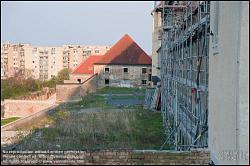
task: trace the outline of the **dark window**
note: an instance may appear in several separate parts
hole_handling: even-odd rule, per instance
[[[142,68],[142,74],[145,74],[146,72],[146,68]]]
[[[128,68],[122,68],[124,69],[124,73],[128,73]]]
[[[148,80],[142,80],[142,85],[146,85],[147,81]]]
[[[149,76],[148,80],[151,81],[151,74],[149,74],[149,75],[148,78]]]
[[[109,74],[109,68],[105,68],[105,72],[108,72]]]
[[[105,85],[108,85],[109,83],[109,79],[105,79]]]
[[[81,79],[77,79],[78,83],[81,83]]]

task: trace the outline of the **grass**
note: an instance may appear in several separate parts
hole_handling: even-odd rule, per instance
[[[1,126],[5,125],[18,119],[20,118],[17,117],[14,117],[6,119],[1,119]]]
[[[95,94],[89,94],[80,101],[62,104],[53,112],[36,122],[36,125],[31,125],[25,127],[34,131],[30,135],[25,137],[16,148],[18,150],[75,150],[98,149],[129,148],[130,149],[159,149],[165,138],[161,114],[158,112],[152,112],[148,110],[144,110],[142,105],[136,105],[130,106],[125,109],[120,109],[106,104],[106,97],[98,95],[97,94],[107,93],[107,89],[109,89],[113,92],[127,94],[133,91],[134,93],[136,89],[118,88],[105,88],[100,90]],[[99,112],[81,112],[86,108],[90,108],[94,109],[101,108]],[[114,96],[120,99],[124,99],[124,96]]]
[[[130,95],[118,96],[114,95],[113,94],[112,99],[144,99],[144,96],[140,96]]]
[[[145,93],[146,88],[145,90],[145,88],[140,89],[136,88],[132,88],[120,87],[105,87],[101,89],[98,89],[96,93],[98,94],[105,93],[121,94],[125,94],[138,93]]]
[[[94,113],[82,113],[78,114],[63,110],[59,110],[50,117],[54,120],[54,124],[50,127],[36,130],[32,135],[24,139],[21,145],[19,145],[18,149],[33,150],[72,150],[95,149],[123,148],[140,149],[158,149],[164,141],[164,136],[162,122],[160,113],[155,113],[147,111],[138,110],[130,111],[105,111]]]
[[[99,108],[106,109],[115,108],[112,106],[107,104],[106,102],[106,98],[105,96],[101,96],[93,94],[89,94],[87,95],[83,98],[82,99],[81,101],[66,103],[64,106],[65,109],[70,109],[75,108],[73,109],[83,108],[81,109],[86,108]]]

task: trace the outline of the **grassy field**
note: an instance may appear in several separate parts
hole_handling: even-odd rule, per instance
[[[158,150],[164,141],[164,131],[160,112],[152,112],[148,110],[144,110],[142,105],[135,105],[127,107],[123,109],[108,105],[105,101],[105,96],[99,96],[106,93],[106,87],[104,90],[100,90],[97,94],[89,94],[81,101],[62,104],[53,112],[39,121],[36,121],[35,125],[24,126],[23,129],[32,129],[34,133],[24,138],[16,148],[18,150],[75,150],[98,149],[115,149],[119,148],[138,149],[154,149]],[[113,92],[121,93],[122,90],[124,94],[129,94],[123,89],[118,89],[112,88]],[[87,112],[85,112],[90,109],[91,111]],[[132,92],[129,88],[128,91]]]
[[[16,117],[13,117],[11,118],[5,119],[1,119],[1,126],[2,126],[9,123],[14,121],[20,118]]]
[[[105,87],[101,89],[98,89],[96,93],[99,94],[109,93],[118,94],[126,94],[141,93],[145,93],[146,89],[144,88],[140,89],[136,88],[132,88],[118,87]]]
[[[25,138],[22,143],[17,149],[24,150],[78,150],[83,149],[120,148],[143,149],[158,149],[164,141],[164,136],[160,113],[156,113],[138,110],[128,111],[105,111],[93,113],[71,113],[70,111],[58,110],[57,112],[50,116],[54,123],[51,127],[38,129],[31,135]]]

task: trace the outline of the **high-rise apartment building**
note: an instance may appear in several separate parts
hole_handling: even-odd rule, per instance
[[[39,79],[42,81],[50,79],[56,76],[58,72],[64,68],[68,68],[72,70],[74,69],[83,61],[89,56],[94,55],[102,55],[107,52],[110,48],[110,46],[91,46],[83,45],[85,46],[79,45],[65,45],[61,47],[47,47],[33,46],[29,44],[17,44],[5,43],[1,45],[1,79],[9,77],[13,77],[15,73],[21,74],[27,78],[31,77],[35,79]]]

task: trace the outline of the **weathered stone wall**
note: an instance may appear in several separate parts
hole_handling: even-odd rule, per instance
[[[53,105],[55,101],[53,100],[10,100],[6,99],[5,101],[4,99],[4,111],[3,116],[4,118],[15,117],[25,117],[29,116],[33,114],[49,107]]]
[[[91,77],[81,84],[74,84],[76,83],[70,84],[66,84],[56,85],[56,101],[59,102],[63,102],[78,99],[83,96],[84,96],[88,93],[91,93],[96,91],[97,85],[97,77],[96,75],[92,75]]]
[[[79,83],[78,80],[79,78],[81,80],[81,84],[82,83],[92,76],[94,74],[70,74],[70,79],[68,80],[64,80],[64,83]]]
[[[149,80],[149,76],[151,73],[151,66],[149,65],[94,65],[94,72],[97,73],[98,73],[98,86],[101,87],[107,86],[105,84],[105,79],[109,79],[109,86],[113,86],[117,87],[121,86],[122,83],[121,80],[130,80],[130,83],[132,87],[144,86],[146,85],[142,85],[142,80],[147,80],[146,86],[147,85],[151,82]],[[124,70],[123,70],[125,67],[128,68],[128,73],[124,73]],[[146,68],[146,72],[144,75],[142,72],[142,68]],[[109,73],[105,72],[105,68],[109,68]]]
[[[208,165],[210,160],[210,155],[207,150],[203,150],[183,152],[169,151],[162,151],[124,150],[100,150],[96,151],[56,151],[48,153],[45,151],[40,151],[35,154],[31,150],[31,153],[24,153],[20,152],[15,154],[8,152],[2,151],[1,164],[30,164],[32,161],[32,164],[72,164],[91,165],[95,164],[116,165],[120,164],[125,165],[138,165],[147,164],[154,165],[158,164],[165,165],[189,165],[193,164],[198,165]]]
[[[13,99],[20,100],[46,100],[50,98],[51,96],[55,94],[55,89],[51,89],[45,88],[41,91],[32,93],[28,95],[17,97]]]

